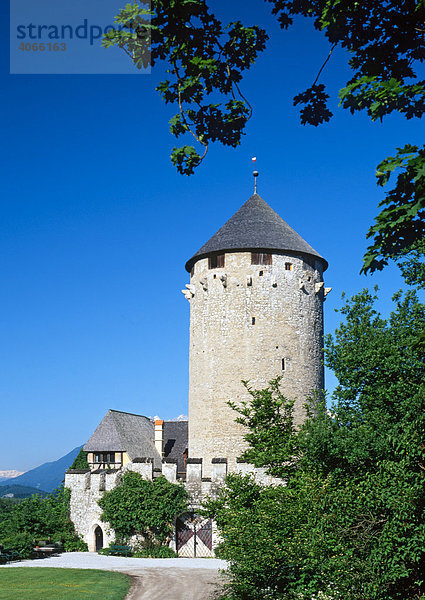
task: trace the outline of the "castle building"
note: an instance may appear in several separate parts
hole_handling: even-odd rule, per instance
[[[235,470],[237,458],[245,448],[242,426],[235,423],[235,413],[226,403],[248,400],[249,396],[241,381],[248,381],[252,388],[261,389],[278,376],[282,376],[281,388],[286,397],[295,400],[294,415],[296,423],[302,422],[306,399],[324,387],[323,362],[323,301],[329,289],[324,287],[323,273],[328,263],[284,221],[256,192],[185,265],[191,277],[184,293],[190,302],[189,416],[189,456],[202,458],[206,474],[213,456],[227,457],[229,470]]]
[[[328,263],[256,193],[185,263],[191,279],[183,293],[190,303],[189,421],[153,421],[146,417],[110,410],[85,445],[90,469],[66,471],[65,485],[71,489],[71,517],[78,532],[93,550],[108,544],[114,537],[114,532],[99,520],[101,512],[97,502],[103,492],[117,486],[123,473],[131,469],[149,480],[162,474],[171,482],[182,481],[188,490],[194,513],[206,496],[213,496],[223,483],[228,472],[252,472],[259,482],[270,483],[274,480],[263,470],[237,460],[245,448],[243,427],[235,422],[236,414],[227,403],[249,400],[249,395],[241,381],[248,381],[251,388],[262,389],[271,380],[281,375],[281,388],[286,397],[294,400],[295,423],[301,423],[305,415],[305,402],[324,388],[323,361],[323,302],[330,288],[324,288],[323,275]],[[182,555],[191,556],[198,549],[198,556],[212,556],[214,544],[213,525],[208,521],[198,528],[198,543],[192,529],[193,515],[183,515],[178,519],[174,547]]]

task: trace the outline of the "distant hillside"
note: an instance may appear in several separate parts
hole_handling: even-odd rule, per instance
[[[27,498],[34,494],[37,494],[43,496],[47,495],[47,492],[41,490],[33,487],[18,485],[7,485],[9,484],[0,486],[0,498],[23,498]]]
[[[51,462],[45,463],[17,477],[9,479],[5,482],[0,482],[0,496],[3,496],[3,488],[14,485],[27,486],[35,488],[34,494],[39,490],[50,492],[59,487],[63,480],[65,475],[65,471],[70,467],[82,446],[79,446],[58,460]]]
[[[4,471],[0,471],[0,482],[3,482],[19,476],[23,474],[23,472],[22,471],[10,470],[2,470]]]

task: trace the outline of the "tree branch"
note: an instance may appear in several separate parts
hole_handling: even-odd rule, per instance
[[[204,146],[205,149],[203,154],[200,158],[199,165],[205,157],[208,151],[208,144],[201,140],[191,128],[186,118],[183,108],[181,98],[180,83],[181,79],[176,62],[173,62],[173,64],[177,78],[178,92],[178,100],[179,110],[184,124],[186,125],[188,132],[190,132],[197,142]]]
[[[321,67],[313,83],[313,87],[316,84],[323,70],[330,59],[333,52],[338,43],[336,41],[332,46],[327,57]]]

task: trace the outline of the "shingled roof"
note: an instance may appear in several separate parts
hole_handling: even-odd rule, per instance
[[[154,424],[150,419],[144,416],[113,410],[109,410],[88,441],[84,446],[84,451],[89,452],[127,452],[131,460],[138,458],[153,458],[155,467],[160,467],[162,461],[160,456],[154,445]]]
[[[325,270],[328,265],[327,261],[319,254],[274,211],[256,192],[248,200],[186,263],[186,270],[189,272],[196,261],[211,254],[229,251],[257,250],[268,250],[296,252],[310,255],[322,260]]]

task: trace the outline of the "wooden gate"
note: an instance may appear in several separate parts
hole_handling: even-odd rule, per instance
[[[178,518],[176,524],[176,547],[179,556],[186,557],[211,557],[215,555],[212,548],[212,520],[192,513],[186,513]]]

